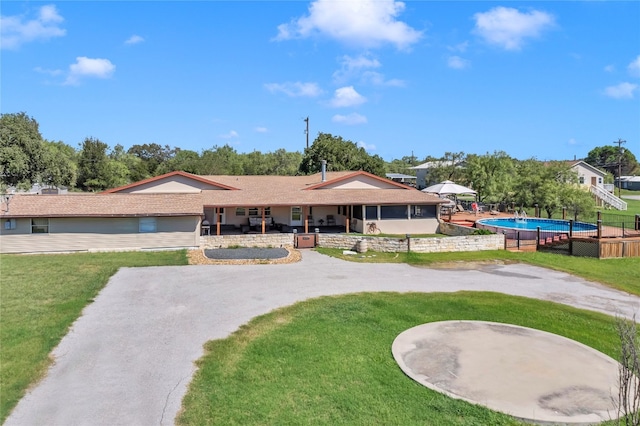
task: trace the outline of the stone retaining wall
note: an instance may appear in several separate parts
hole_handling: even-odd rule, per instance
[[[450,236],[465,236],[470,235],[477,229],[472,227],[458,225],[454,223],[444,222],[440,222],[438,229],[438,233]]]
[[[488,250],[499,250],[504,249],[504,235],[498,234],[492,235],[481,235],[435,238],[410,238],[410,251],[420,253],[447,252],[477,251]],[[399,252],[408,251],[409,246],[407,238],[366,237],[364,236],[353,236],[341,234],[319,234],[318,241],[318,247],[345,249],[357,251],[358,247],[358,242],[362,240],[366,241],[366,246],[368,250],[380,252]]]
[[[263,248],[293,246],[293,234],[287,233],[274,233],[272,234],[249,234],[213,236],[203,236],[200,240],[200,247],[206,249],[237,247],[259,247]]]
[[[489,235],[457,236],[437,238],[410,238],[410,251],[420,253],[495,250],[504,249],[504,235],[500,234]],[[409,246],[407,238],[371,237],[358,235],[338,234],[325,234],[319,233],[317,237],[317,246],[321,247],[353,250],[362,249],[365,245],[367,250],[382,252],[406,252]],[[294,242],[294,234],[286,233],[276,234],[252,234],[213,236],[203,236],[200,240],[200,247],[204,249],[239,247],[279,247],[292,246]]]

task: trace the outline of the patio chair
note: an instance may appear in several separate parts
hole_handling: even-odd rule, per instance
[[[326,219],[327,225],[328,226],[335,226],[336,224],[336,223],[335,219],[333,215],[327,215]]]

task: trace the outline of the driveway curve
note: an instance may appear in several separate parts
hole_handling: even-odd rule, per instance
[[[194,362],[203,355],[203,345],[206,341],[226,337],[252,318],[283,306],[314,297],[370,291],[426,292],[491,291],[553,301],[585,309],[630,317],[640,309],[640,298],[563,273],[523,264],[483,265],[471,270],[417,268],[403,264],[367,264],[347,262],[321,255],[312,251],[305,251],[301,262],[281,265],[238,265],[123,268],[114,275],[92,304],[88,306],[53,352],[54,362],[46,377],[24,397],[6,421],[5,425],[172,425],[195,370]]]

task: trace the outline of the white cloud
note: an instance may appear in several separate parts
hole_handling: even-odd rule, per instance
[[[363,148],[367,151],[374,151],[376,150],[376,146],[373,144],[366,144],[366,143],[362,141],[359,141],[356,143],[358,147]]]
[[[377,86],[403,87],[406,85],[405,81],[398,79],[386,79],[384,75],[380,73],[373,71],[367,71],[362,74],[361,82],[367,84],[371,84]]]
[[[330,101],[330,105],[334,107],[347,107],[356,106],[362,104],[366,102],[366,98],[358,93],[352,86],[348,86],[340,88],[335,91],[333,99]]]
[[[611,73],[615,71],[615,66],[611,64],[604,67],[604,71],[607,72]]]
[[[49,69],[45,69],[41,67],[35,67],[34,70],[35,71],[42,74],[46,74],[52,76],[57,76],[63,74],[63,70],[56,69],[54,70]]]
[[[54,5],[44,5],[38,11],[38,17],[25,21],[23,16],[0,16],[0,49],[17,49],[23,44],[37,40],[47,40],[54,37],[60,37],[66,35],[66,29],[60,28],[59,24],[64,21],[63,17],[59,15]]]
[[[629,72],[632,76],[639,77],[640,77],[640,55],[630,63],[627,68]]]
[[[534,10],[528,13],[522,13],[516,9],[504,7],[496,7],[484,13],[477,13],[473,16],[476,22],[474,32],[484,38],[488,43],[497,45],[507,50],[519,50],[527,39],[539,37],[543,31],[554,26],[555,22],[554,16],[545,12]]]
[[[76,63],[69,65],[69,74],[65,83],[69,85],[78,84],[82,78],[89,78],[93,77],[98,78],[110,78],[114,72],[116,67],[108,59],[80,57],[76,57]]]
[[[332,117],[332,122],[349,125],[354,125],[363,124],[367,123],[367,118],[364,116],[357,113],[352,113],[348,115],[341,115],[337,114]]]
[[[309,6],[309,14],[293,20],[287,24],[278,25],[278,35],[273,39],[277,41],[295,38],[305,38],[317,34],[323,35],[347,44],[366,47],[375,47],[388,43],[394,45],[400,49],[405,49],[418,41],[422,36],[422,32],[412,28],[405,23],[397,20],[398,15],[405,9],[405,3],[393,0],[365,0],[351,1],[317,0]]]
[[[574,138],[570,138],[568,142],[569,145],[576,145],[577,143],[577,142]]]
[[[218,137],[222,139],[235,139],[239,137],[239,134],[234,130],[232,130],[228,132],[229,133],[219,135]]]
[[[361,55],[357,57],[352,57],[348,55],[344,55],[339,60],[341,68],[333,73],[333,77],[334,81],[340,84],[357,77],[365,70],[374,68],[378,68],[382,65],[377,59]]]
[[[257,127],[253,130],[258,133],[268,133],[268,129],[265,127]]]
[[[130,38],[125,41],[125,44],[137,44],[145,41],[146,40],[142,37],[134,34]]]
[[[455,69],[462,69],[466,68],[470,65],[470,61],[469,61],[458,56],[450,56],[447,61],[447,62],[448,67]]]
[[[638,85],[626,82],[624,82],[614,86],[610,86],[604,89],[604,94],[607,96],[616,99],[634,99],[634,94],[638,88]]]
[[[272,93],[276,93],[280,92],[292,97],[316,97],[323,93],[322,91],[316,83],[290,82],[283,83],[268,83],[263,86]]]

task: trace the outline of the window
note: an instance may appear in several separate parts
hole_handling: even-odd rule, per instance
[[[261,216],[261,209],[259,208],[249,208],[249,216]],[[270,207],[266,207],[265,206],[264,211],[265,216],[269,216],[271,215],[271,211]]]
[[[599,177],[598,179],[598,183],[601,184],[602,184],[602,177]]]
[[[579,182],[580,184],[584,184],[585,183],[585,179],[584,176],[580,176],[579,178]]]
[[[396,205],[394,206],[381,206],[380,211],[380,219],[408,219],[407,209],[407,205]]]
[[[411,208],[411,218],[413,219],[428,218],[432,218],[436,217],[436,206],[432,205],[412,205]]]
[[[155,217],[145,217],[139,219],[139,232],[142,233],[152,233],[156,232],[157,228],[157,224],[156,219]]]
[[[359,219],[363,219],[362,214],[362,205],[356,205],[352,206],[352,217],[355,218]]]
[[[49,219],[47,218],[32,218],[31,223],[31,232],[35,234],[36,233],[49,233]]]
[[[377,220],[378,218],[378,206],[365,206],[365,219],[368,220]]]
[[[244,216],[246,215],[246,211],[244,207],[240,207],[242,208],[236,208],[235,216]]]

